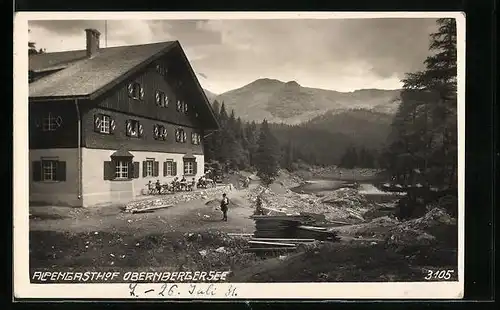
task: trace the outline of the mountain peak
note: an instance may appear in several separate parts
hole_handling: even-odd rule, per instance
[[[298,82],[294,81],[289,81],[285,83],[285,86],[290,87],[300,87],[300,84]]]
[[[284,83],[276,79],[266,78],[260,78],[249,84],[250,85],[261,85],[282,83]]]

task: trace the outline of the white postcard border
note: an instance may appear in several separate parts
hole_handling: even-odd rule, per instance
[[[331,283],[221,283],[214,284],[220,293],[212,297],[204,296],[193,297],[183,290],[181,294],[164,298],[187,299],[227,298],[223,292],[230,285],[237,287],[238,294],[229,298],[245,299],[305,299],[309,298],[332,299],[454,299],[463,297],[464,277],[464,261],[465,137],[465,15],[461,12],[270,12],[177,12],[173,13],[153,12],[22,12],[15,15],[14,24],[14,74],[13,149],[13,263],[14,296],[18,298],[62,298],[66,299],[85,298],[137,298],[129,296],[129,284],[30,284],[29,279],[29,213],[28,194],[29,190],[28,127],[28,55],[26,51],[28,39],[28,20],[56,20],[79,19],[97,20],[138,19],[292,19],[399,18],[455,18],[457,27],[458,135],[458,166],[459,200],[458,223],[459,234],[458,253],[458,282],[419,282]],[[155,289],[161,284],[150,284]],[[177,284],[181,288],[189,284]],[[146,295],[142,298],[154,298]]]

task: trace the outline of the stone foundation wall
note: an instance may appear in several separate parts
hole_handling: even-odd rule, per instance
[[[225,184],[223,185],[219,185],[214,188],[202,189],[198,189],[194,191],[190,192],[181,192],[173,194],[151,196],[130,202],[125,206],[125,211],[130,212],[143,209],[154,207],[159,207],[180,204],[178,203],[188,202],[192,200],[196,200],[200,199],[209,200],[217,198],[221,198],[223,193],[227,193],[231,192],[235,188],[230,184]]]

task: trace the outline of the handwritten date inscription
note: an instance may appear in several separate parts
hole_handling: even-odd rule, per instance
[[[154,288],[146,284],[132,283],[129,286],[129,293],[130,297],[137,297],[178,298],[187,296],[188,297],[219,297],[226,298],[237,297],[237,287],[233,285],[223,284],[172,284],[168,283],[162,284]]]

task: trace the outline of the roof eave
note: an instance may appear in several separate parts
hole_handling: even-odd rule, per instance
[[[78,100],[85,100],[90,99],[90,95],[80,95],[72,96],[74,95],[70,96],[37,96],[29,97],[29,101],[33,102],[50,101],[59,101]]]
[[[210,102],[206,96],[205,92],[201,86],[188,59],[184,52],[184,51],[181,46],[179,41],[175,41],[176,45],[179,47],[183,58],[189,70],[188,70],[194,81],[198,90],[201,94],[205,104],[207,105],[209,110],[212,117],[212,120],[215,126],[214,126],[213,130],[217,130],[221,127]]]

